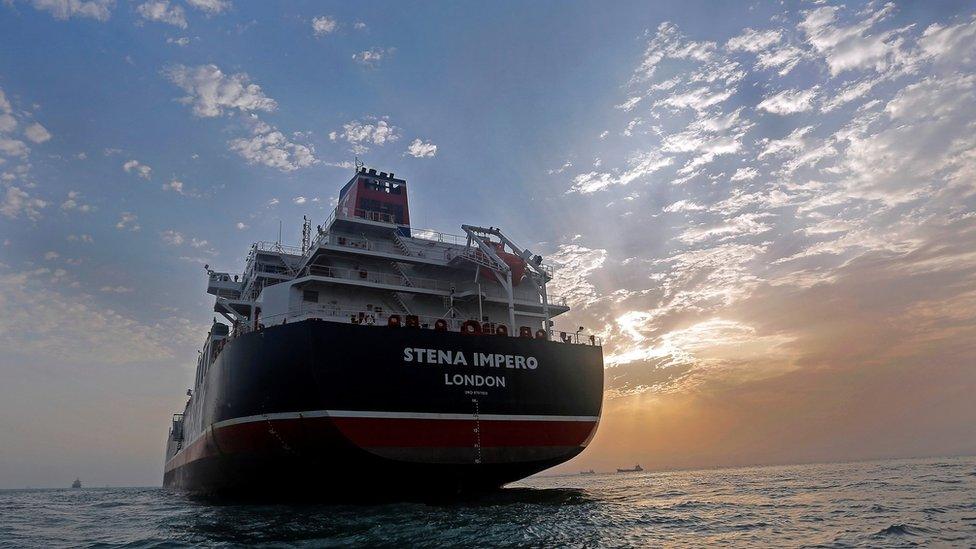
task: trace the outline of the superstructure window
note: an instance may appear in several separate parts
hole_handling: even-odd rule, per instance
[[[319,292],[312,290],[303,290],[303,301],[308,302],[318,303],[319,299]]]

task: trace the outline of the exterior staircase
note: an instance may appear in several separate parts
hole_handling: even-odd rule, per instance
[[[404,255],[411,255],[410,249],[403,240],[401,236],[397,230],[392,230],[392,239],[396,248]]]
[[[390,263],[394,271],[400,276],[404,286],[413,287],[413,283],[406,274],[401,265],[395,261],[391,261]],[[403,297],[400,292],[392,292],[392,297],[394,302],[401,310],[405,314],[412,314]]]

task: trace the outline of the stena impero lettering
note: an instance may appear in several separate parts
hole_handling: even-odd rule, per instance
[[[204,338],[184,409],[171,417],[162,482],[170,490],[217,496],[288,497],[340,500],[376,496],[406,497],[491,490],[567,461],[582,452],[594,435],[599,422],[603,390],[603,355],[599,340],[583,331],[560,332],[555,323],[569,309],[564,299],[547,291],[554,272],[542,256],[522,247],[499,228],[462,225],[457,236],[412,226],[405,178],[359,165],[341,188],[335,209],[321,225],[305,219],[300,246],[258,241],[251,246],[241,275],[205,267],[214,311],[219,315]],[[542,240],[538,235],[524,234],[526,241]]]

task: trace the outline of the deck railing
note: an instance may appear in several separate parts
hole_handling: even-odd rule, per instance
[[[329,305],[302,302],[299,306],[291,308],[288,312],[261,317],[259,322],[266,327],[301,321],[313,318],[336,322],[349,323],[354,322],[367,325],[387,326],[391,316],[399,317],[401,327],[405,327],[405,314],[380,308],[370,310],[346,309]],[[547,338],[549,341],[573,344],[602,346],[602,340],[598,336],[576,332],[565,332],[554,329],[550,331]],[[462,324],[469,319],[418,315],[413,315],[418,317],[419,329],[432,329],[438,320],[444,320],[447,324],[447,331],[459,332]],[[246,328],[240,325],[237,335],[251,331],[254,327]],[[519,337],[518,326],[515,330],[509,329],[509,337]],[[499,326],[508,324],[500,323],[491,326]]]

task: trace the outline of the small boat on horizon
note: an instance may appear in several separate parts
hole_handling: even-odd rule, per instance
[[[643,472],[643,468],[638,464],[637,464],[632,468],[628,468],[630,469],[624,468],[617,468],[617,473],[639,472]]]
[[[82,485],[80,480],[81,479],[76,477],[75,481],[72,483],[71,488],[74,489],[78,489],[82,488]]]

